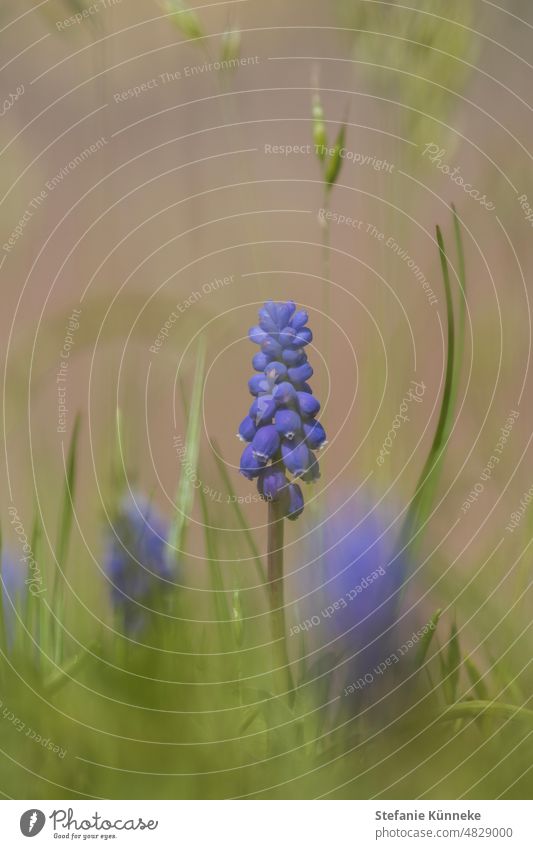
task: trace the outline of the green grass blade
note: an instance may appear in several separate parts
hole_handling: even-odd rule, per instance
[[[491,701],[481,700],[474,700],[470,701],[462,701],[449,706],[438,719],[441,721],[454,721],[459,718],[476,718],[481,715],[494,718],[505,719],[512,717],[529,721],[533,721],[533,710],[514,705]]]
[[[115,437],[112,451],[111,462],[111,479],[110,483],[111,497],[111,512],[114,513],[125,489],[127,478],[125,470],[127,466],[126,447],[123,424],[123,415],[121,409],[117,406],[115,413]]]
[[[436,629],[438,623],[442,612],[441,609],[437,609],[428,622],[428,629],[424,634],[420,642],[415,659],[415,665],[417,669],[420,669],[424,663],[431,643],[433,639]]]
[[[224,485],[230,497],[230,501],[231,505],[234,509],[236,518],[239,526],[242,531],[252,553],[258,574],[262,583],[266,584],[266,575],[260,554],[243,512],[238,502],[236,494],[225,464],[221,457],[220,448],[214,439],[212,442],[214,450],[216,463]]]
[[[201,413],[205,366],[205,341],[201,340],[199,346],[192,393],[186,429],[186,439],[184,461],[185,467],[192,472],[197,470],[199,450]],[[181,469],[175,502],[176,511],[170,538],[170,544],[177,559],[183,547],[186,534],[187,521],[194,503],[194,489],[190,474],[186,473]]]
[[[451,627],[446,664],[447,668],[447,685],[449,700],[451,702],[455,702],[457,695],[457,691],[459,679],[461,660],[461,654],[458,633],[455,621]]]
[[[448,330],[447,338],[448,346],[445,381],[440,413],[432,445],[421,474],[402,529],[402,539],[409,543],[415,529],[423,525],[429,513],[437,483],[446,444],[451,429],[453,417],[453,391],[455,376],[455,359],[456,337],[455,322],[452,293],[447,255],[440,227],[436,226],[436,233],[445,292]]]
[[[75,492],[77,457],[78,443],[81,419],[79,413],[75,422],[68,453],[66,470],[66,474],[58,536],[58,540],[56,548],[56,556],[60,566],[64,568],[71,533]]]
[[[54,575],[51,606],[57,618],[56,625],[54,629],[54,658],[56,662],[61,662],[63,651],[63,631],[60,624],[63,619],[64,598],[61,591],[62,583],[59,578],[60,572],[64,572],[66,568],[66,561],[71,533],[74,505],[78,446],[81,418],[78,413],[75,421],[68,453],[66,468],[66,473],[56,549],[56,558],[57,564],[54,570]]]
[[[39,666],[42,656],[41,652],[35,649],[34,641],[41,647],[41,613],[42,601],[40,596],[28,591],[25,596],[24,611],[24,619],[25,629],[24,633],[25,643],[25,650],[28,656],[33,656]],[[31,549],[32,555],[36,563],[40,563],[41,525],[37,507],[35,507],[33,525],[31,539]]]
[[[203,520],[207,555],[211,576],[212,586],[214,594],[216,615],[219,620],[226,621],[230,619],[230,615],[222,578],[219,562],[216,540],[216,535],[209,526],[209,520],[207,500],[202,488],[199,488],[199,494]]]
[[[452,204],[455,244],[457,256],[457,275],[459,283],[459,301],[457,311],[456,354],[456,365],[453,381],[450,406],[455,409],[464,350],[465,334],[466,304],[467,289],[465,256],[460,224],[455,206]]]
[[[93,643],[89,645],[89,651],[83,651],[76,655],[66,664],[58,670],[57,669],[45,680],[43,685],[47,695],[51,695],[52,693],[56,692],[71,681],[72,676],[90,661],[91,655],[98,647],[98,643]]]
[[[488,693],[488,689],[475,663],[469,657],[465,657],[464,662],[465,670],[475,694],[478,699],[482,701],[488,700],[489,695]]]

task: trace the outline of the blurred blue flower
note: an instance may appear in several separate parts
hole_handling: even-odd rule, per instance
[[[326,434],[321,424],[315,418],[321,408],[307,381],[314,373],[304,349],[313,339],[311,331],[307,326],[308,316],[304,310],[297,311],[294,302],[278,303],[267,301],[259,312],[259,325],[249,330],[249,338],[262,349],[251,360],[256,373],[248,382],[249,391],[254,397],[249,413],[240,424],[238,434],[241,440],[248,443],[241,457],[240,472],[249,479],[256,477],[259,494],[266,500],[279,502],[282,506],[284,515],[291,519],[297,518],[303,510],[303,497],[300,487],[286,478],[286,472],[309,483],[319,478],[319,465],[313,451],[321,448],[326,442]]]
[[[302,571],[300,582],[310,580],[303,577],[309,568],[314,576],[313,582],[315,590],[305,602],[309,617],[316,616],[311,625],[319,632],[321,645],[332,642],[331,649],[343,659],[341,673],[345,682],[353,682],[368,673],[375,679],[374,669],[390,658],[389,669],[396,662],[392,656],[400,643],[397,624],[400,593],[408,573],[407,555],[399,550],[396,527],[390,527],[391,521],[387,514],[366,504],[356,507],[351,499],[336,511],[330,507],[330,515],[322,526],[313,530],[308,539],[308,559],[311,565]]]
[[[147,622],[148,616],[155,601],[172,589],[174,574],[169,555],[167,523],[158,513],[155,507],[141,495],[125,497],[120,506],[112,529],[108,536],[104,557],[104,570],[111,583],[111,598],[113,606],[123,619],[125,630],[129,633],[138,633]]]
[[[16,610],[24,600],[27,594],[26,575],[26,569],[13,557],[7,553],[2,554],[1,570],[3,615],[6,639],[8,648],[11,648],[14,638]]]

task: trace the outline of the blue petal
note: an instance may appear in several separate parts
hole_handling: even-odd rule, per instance
[[[270,361],[270,357],[266,354],[261,351],[256,353],[253,358],[252,363],[254,369],[259,372],[264,372],[265,369]]]
[[[277,320],[279,328],[283,328],[288,325],[290,319],[295,310],[295,306],[294,302],[290,301],[289,302],[282,304],[277,305]]]
[[[287,382],[283,382],[275,387],[273,393],[273,397],[277,404],[287,404],[297,401],[297,393],[291,383]]]
[[[271,423],[277,408],[276,403],[271,394],[261,396],[257,399],[257,403],[255,415],[255,421],[257,426],[265,425]]]
[[[292,474],[298,477],[304,475],[308,469],[311,461],[310,453],[305,442],[302,441],[295,445],[293,442],[284,440],[281,447],[282,459],[288,471]]]
[[[300,391],[296,393],[300,410],[303,416],[311,418],[316,416],[320,409],[320,404],[316,398],[311,394]]]
[[[291,440],[300,432],[302,425],[300,416],[294,411],[281,409],[276,412],[274,419],[274,423],[276,428],[282,437]]]
[[[297,331],[298,331],[306,325],[308,321],[308,313],[304,310],[299,310],[293,315],[291,322],[292,327]]]
[[[295,333],[294,329],[289,326],[285,326],[282,330],[277,337],[281,345],[285,347],[293,344],[296,333]]]
[[[284,364],[279,362],[274,361],[269,363],[265,369],[265,375],[270,382],[275,383],[286,378],[287,374],[287,368]]]
[[[305,422],[303,426],[303,429],[307,444],[312,449],[317,449],[323,446],[326,441],[326,434],[324,428],[315,418]]]
[[[309,451],[309,467],[302,476],[302,480],[308,483],[312,483],[320,478],[320,471],[318,459],[317,459],[315,454],[311,451]]]
[[[303,511],[304,507],[304,500],[301,488],[298,484],[292,483],[289,486],[289,497],[287,511],[287,518],[293,521],[299,517]]]
[[[268,355],[273,359],[279,361],[282,357],[283,350],[281,344],[269,335],[265,339],[262,343],[261,347],[263,352]]]
[[[254,455],[257,459],[266,462],[274,456],[278,450],[280,445],[280,438],[276,428],[272,425],[265,425],[258,430],[251,444]]]
[[[269,390],[269,386],[268,382],[265,378],[264,374],[256,374],[248,381],[248,385],[250,393],[255,396],[262,392],[266,392]]]
[[[313,337],[312,331],[309,328],[305,327],[297,331],[293,341],[293,346],[303,347],[307,345],[312,341]]]
[[[295,367],[289,368],[288,372],[289,378],[293,383],[303,383],[309,379],[313,374],[313,370],[309,363],[307,362],[303,364]]]
[[[285,348],[283,351],[283,361],[290,367],[294,367],[302,364],[307,361],[307,356],[302,348],[293,349],[291,348]]]
[[[253,452],[252,446],[248,445],[244,450],[241,456],[240,465],[240,470],[241,474],[250,480],[258,476],[261,470],[264,466],[264,464],[260,462]]]
[[[261,473],[258,482],[258,488],[259,492],[264,499],[268,501],[277,501],[287,496],[289,483],[282,468],[275,466],[269,466]]]
[[[249,416],[246,416],[241,423],[238,434],[241,439],[246,442],[251,442],[255,435],[257,429],[253,419]]]
[[[268,334],[263,331],[260,327],[256,326],[250,329],[248,333],[250,340],[254,343],[260,345],[267,339]]]

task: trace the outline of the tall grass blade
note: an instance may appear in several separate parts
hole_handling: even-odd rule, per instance
[[[212,442],[215,454],[215,460],[224,485],[230,497],[231,506],[233,507],[238,524],[244,534],[245,539],[253,556],[258,574],[262,583],[266,585],[266,575],[264,567],[259,551],[244,514],[240,506],[225,464],[221,457],[220,448],[214,439]]]
[[[476,696],[480,700],[488,700],[489,696],[487,687],[477,666],[469,657],[465,657],[464,662],[465,670],[471,684],[473,690]]]
[[[476,718],[483,715],[484,716],[502,719],[507,719],[512,718],[526,720],[533,723],[533,710],[528,709],[520,706],[491,701],[479,700],[471,701],[462,701],[449,706],[438,719],[441,721],[453,721],[459,718]]]
[[[445,292],[448,330],[447,337],[447,357],[444,390],[439,416],[433,442],[421,474],[402,529],[401,536],[405,544],[410,544],[414,532],[422,526],[429,515],[441,467],[446,445],[452,426],[454,407],[454,399],[453,390],[456,383],[456,333],[453,301],[448,262],[444,241],[440,227],[436,226],[436,233]]]
[[[62,584],[59,577],[60,573],[66,569],[66,561],[71,533],[74,505],[76,478],[77,456],[81,418],[78,413],[75,421],[68,453],[66,468],[66,473],[56,549],[56,566],[54,573],[51,607],[57,618],[54,634],[54,657],[57,663],[61,661],[63,652],[62,639],[63,632],[60,624],[63,618],[64,597],[61,591]]]
[[[170,545],[177,559],[184,545],[188,520],[194,503],[194,487],[191,479],[198,465],[201,413],[205,366],[205,341],[201,339],[199,345],[191,399],[187,419],[185,452],[175,500],[175,517],[171,531]],[[186,416],[186,407],[184,403],[184,412]]]
[[[209,568],[210,568],[212,586],[214,593],[216,615],[219,621],[228,621],[230,617],[229,609],[225,592],[220,567],[216,539],[216,535],[210,527],[207,501],[206,496],[200,486],[199,491],[200,501],[204,526],[204,531]]]

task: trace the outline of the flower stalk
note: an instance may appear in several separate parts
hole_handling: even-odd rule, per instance
[[[283,572],[284,554],[284,516],[279,502],[272,502],[268,503],[268,546],[267,553],[268,587],[270,604],[272,637],[280,668],[280,684],[291,694],[293,690],[293,684],[287,647],[284,606],[284,576]]]

